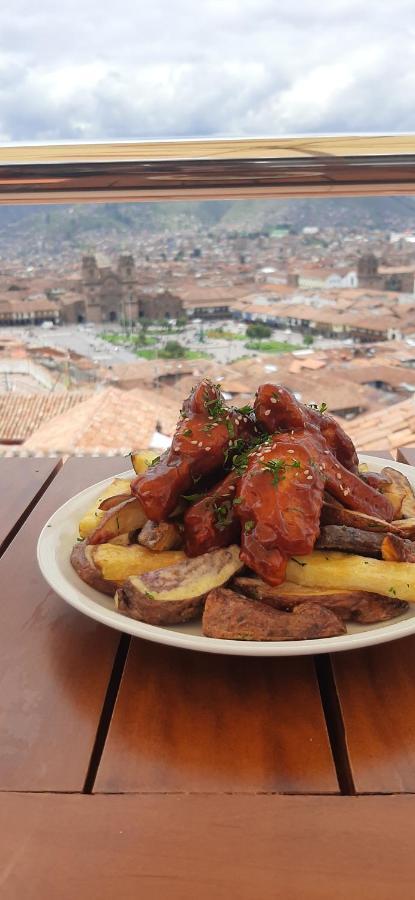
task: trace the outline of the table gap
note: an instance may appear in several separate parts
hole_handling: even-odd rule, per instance
[[[355,796],[356,792],[351,769],[347,747],[344,722],[330,657],[329,655],[316,655],[314,659],[315,668],[326,725],[334,764],[338,781],[340,794],[350,796]]]
[[[117,648],[111,673],[100,716],[82,793],[85,794],[92,794],[96,777],[107,737],[110,724],[118,694],[131,640],[131,636],[126,634],[122,634]]]
[[[18,519],[14,524],[0,545],[0,556],[2,556],[12,542],[23,525],[58,473],[63,464],[63,459],[57,459],[55,466],[46,479],[41,485],[36,493]]]

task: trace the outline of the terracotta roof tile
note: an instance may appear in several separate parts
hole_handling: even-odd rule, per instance
[[[154,433],[158,425],[164,435],[172,435],[177,421],[182,398],[175,403],[167,400],[162,393],[137,390],[121,391],[116,388],[109,388],[94,393],[92,397],[75,410],[57,417],[38,429],[24,444],[24,448],[31,451],[36,450],[40,452],[71,454],[80,453],[105,453],[109,450],[126,453],[133,448],[144,448],[151,445]]]
[[[87,391],[67,391],[57,394],[23,394],[8,392],[0,394],[0,442],[24,441],[43,424],[63,413],[65,414],[76,406],[87,401],[91,393]]]

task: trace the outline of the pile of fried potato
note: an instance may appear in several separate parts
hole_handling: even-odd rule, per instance
[[[117,478],[103,491],[92,509],[88,510],[79,523],[79,537],[72,551],[71,562],[81,579],[96,590],[114,597],[116,606],[121,613],[153,625],[177,624],[203,615],[203,633],[210,637],[243,640],[297,640],[345,634],[348,620],[364,625],[385,621],[402,614],[415,599],[415,495],[407,478],[392,467],[385,467],[383,490],[393,505],[395,519],[391,523],[347,509],[328,496],[322,510],[320,538],[312,555],[289,559],[286,582],[276,587],[270,586],[244,568],[239,556],[239,546],[233,545],[190,559],[183,553],[180,508],[168,521],[157,524],[147,520],[139,501],[131,492],[129,479]],[[136,474],[143,473],[155,454],[141,452],[131,455]]]

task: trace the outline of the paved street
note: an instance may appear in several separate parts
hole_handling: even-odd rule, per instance
[[[96,326],[58,326],[51,329],[36,328],[5,328],[0,330],[2,334],[9,337],[14,337],[39,346],[51,346],[68,349],[87,357],[102,365],[111,365],[119,363],[139,362],[141,358],[128,348],[120,345],[116,346],[100,337],[101,331],[108,331],[109,325]],[[232,341],[208,338],[207,331],[222,328],[244,335],[246,326],[229,320],[199,323],[190,322],[183,331],[177,333],[157,335],[161,349],[168,340],[177,340],[189,350],[206,352],[219,363],[228,364],[243,356],[252,357],[264,354],[245,348],[244,341],[236,340]],[[298,346],[302,346],[302,336],[298,333],[274,330],[271,339],[282,341]],[[341,343],[332,340],[316,339],[312,349],[338,347]],[[203,333],[204,341],[200,339]]]

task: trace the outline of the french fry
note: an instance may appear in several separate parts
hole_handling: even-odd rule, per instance
[[[372,592],[410,602],[415,602],[415,563],[398,562],[381,560],[333,551],[314,551],[311,555],[289,559],[287,567],[287,580],[300,585],[330,589],[356,590]]]
[[[158,553],[151,551],[146,548],[136,544],[126,547],[106,543],[97,545],[92,548],[92,558],[93,562],[105,580],[121,583],[131,576],[138,576],[153,571],[166,568],[184,560],[186,555],[181,551],[167,551]]]
[[[121,493],[130,493],[130,480],[126,479],[116,478],[102,491],[94,504],[83,516],[79,523],[79,536],[84,539],[88,537],[94,530],[105,515],[105,511],[99,509],[101,502],[108,498]]]

